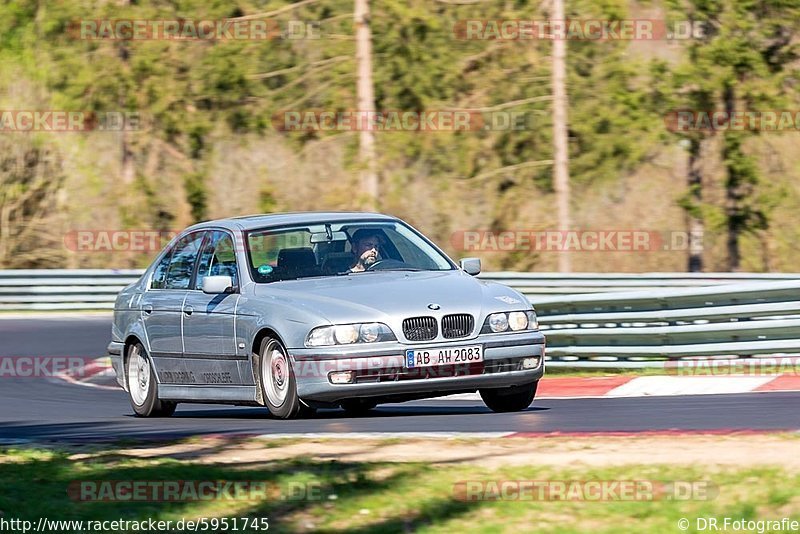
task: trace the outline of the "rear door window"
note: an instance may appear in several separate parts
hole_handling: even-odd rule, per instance
[[[167,272],[174,247],[167,252],[162,258],[155,269],[151,281],[150,289],[164,289]]]

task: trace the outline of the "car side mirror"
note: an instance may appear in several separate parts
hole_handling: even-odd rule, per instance
[[[478,258],[464,258],[460,260],[460,266],[462,270],[469,274],[473,276],[478,275],[481,271],[481,260]]]
[[[207,276],[203,278],[202,285],[202,291],[207,294],[220,294],[225,293],[233,286],[233,282],[231,276]]]

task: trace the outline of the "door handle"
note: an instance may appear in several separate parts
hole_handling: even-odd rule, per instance
[[[142,310],[145,314],[150,315],[153,311],[153,306],[149,304],[147,304],[142,307]]]
[[[191,305],[187,305],[183,307],[183,311],[185,315],[189,316],[192,315],[193,311],[194,311],[192,306]]]

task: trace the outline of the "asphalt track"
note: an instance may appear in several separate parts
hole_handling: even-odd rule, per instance
[[[290,421],[274,420],[261,408],[182,404],[171,419],[142,419],[134,417],[125,392],[75,386],[50,378],[0,377],[0,444],[18,440],[88,442],[127,439],[141,440],[164,439],[213,434],[262,434],[428,432],[508,432],[537,434],[560,433],[638,433],[652,431],[797,431],[800,427],[800,392],[634,398],[539,399],[525,412],[494,415],[478,401],[458,400],[433,400],[381,406],[368,416],[352,418],[339,410],[321,410],[314,418]],[[45,319],[39,316],[19,319],[0,319],[0,356],[102,356],[109,338],[109,317]]]

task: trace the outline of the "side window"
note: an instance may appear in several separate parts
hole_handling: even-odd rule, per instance
[[[156,267],[151,280],[151,289],[164,289],[166,276],[173,249],[170,249],[163,257]]]
[[[204,246],[200,256],[195,289],[202,289],[202,284],[204,276],[231,276],[234,286],[238,286],[237,267],[234,246],[231,236],[227,232],[219,231],[214,231]]]
[[[188,289],[198,254],[205,232],[195,232],[183,237],[176,245],[166,274],[165,289]]]

